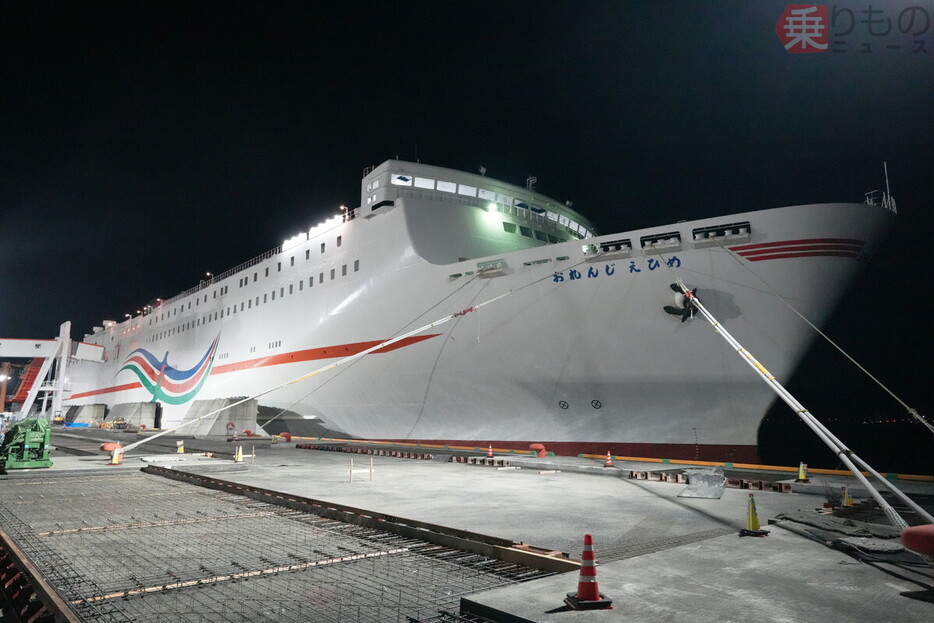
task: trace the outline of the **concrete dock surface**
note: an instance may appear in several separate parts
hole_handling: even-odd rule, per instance
[[[653,463],[618,463],[611,469],[592,459],[569,457],[508,457],[510,465],[499,467],[298,449],[295,443],[242,442],[246,456],[243,464],[235,464],[226,456],[234,451],[230,442],[186,439],[186,451],[212,451],[216,457],[170,454],[170,445],[146,444],[126,456],[122,466],[107,466],[107,456],[55,456],[52,471],[137,470],[149,463],[239,483],[507,539],[580,558],[584,534],[593,535],[600,593],[613,600],[612,610],[573,611],[562,603],[566,594],[577,592],[578,574],[567,573],[471,594],[466,599],[514,621],[649,621],[862,622],[869,621],[917,622],[934,620],[933,568],[863,562],[779,525],[767,525],[770,519],[796,513],[817,515],[826,498],[848,483],[857,503],[862,495],[851,476],[817,476],[789,493],[754,491],[758,517],[770,535],[761,538],[737,536],[747,522],[749,490],[726,488],[719,499],[679,498],[685,484],[625,478],[630,470],[656,470],[668,467]],[[932,482],[897,482],[905,492],[932,499]]]

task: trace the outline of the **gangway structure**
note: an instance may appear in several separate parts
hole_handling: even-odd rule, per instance
[[[51,339],[34,339],[0,338],[0,359],[19,358],[32,360],[25,370],[16,395],[11,399],[10,403],[21,403],[17,420],[28,416],[41,392],[43,399],[41,412],[45,413],[48,409],[48,400],[51,396],[51,413],[56,415],[61,414],[63,395],[67,390],[66,379],[67,368],[70,360],[77,359],[96,361],[103,361],[103,347],[72,341],[70,337],[71,327],[70,320],[61,325],[58,337]]]

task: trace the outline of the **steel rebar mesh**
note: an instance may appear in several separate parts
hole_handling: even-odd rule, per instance
[[[0,521],[48,578],[55,589],[85,621],[328,621],[404,621],[409,617],[432,616],[442,610],[455,608],[461,595],[514,582],[541,577],[546,573],[388,533],[292,510],[243,497],[135,472],[0,482]]]

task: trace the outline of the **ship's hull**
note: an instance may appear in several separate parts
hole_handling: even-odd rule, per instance
[[[195,365],[216,339],[216,356],[193,400],[259,395],[260,405],[316,418],[333,434],[372,439],[525,449],[536,442],[564,455],[585,452],[754,462],[758,424],[775,397],[708,323],[697,317],[686,322],[662,309],[676,302],[670,284],[682,278],[717,318],[782,381],[789,377],[815,333],[784,305],[786,301],[817,325],[824,321],[876,243],[891,214],[879,207],[855,204],[825,204],[774,209],[548,245],[447,264],[434,264],[421,257],[413,243],[433,207],[413,197],[367,222],[350,221],[342,231],[360,241],[330,263],[287,268],[263,291],[283,293],[250,312],[229,312],[245,300],[260,300],[249,285],[228,290],[219,304],[208,299],[199,305],[229,311],[221,317],[175,332],[141,318],[116,339],[107,364],[78,363],[70,369],[71,404],[146,402],[154,395],[127,370],[126,354],[141,347],[179,367]],[[377,343],[507,293],[511,294],[395,345],[294,384],[282,384]],[[670,230],[681,231],[681,243],[659,249],[601,249],[601,243]],[[696,243],[690,232],[723,222],[751,222],[752,234],[743,239]],[[164,428],[180,421],[191,403],[165,404]],[[237,285],[256,272],[251,267],[227,279]],[[285,250],[269,260],[271,266],[296,254]]]

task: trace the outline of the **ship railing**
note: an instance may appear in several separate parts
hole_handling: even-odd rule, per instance
[[[243,270],[266,260],[282,252],[282,244],[276,247],[217,275],[214,275],[207,279],[201,281],[199,284],[172,297],[163,301],[161,305],[166,305],[188,296],[206,288],[215,283],[221,282],[228,277]],[[343,218],[343,222],[350,221],[359,216],[360,212],[358,208],[344,212]]]
[[[197,285],[183,292],[163,301],[162,305],[166,305],[197,292],[206,288],[214,283],[219,282],[236,273],[281,253],[281,245],[280,245],[231,269],[202,281]]]
[[[895,200],[889,193],[878,189],[865,193],[865,199],[864,203],[868,205],[878,205],[897,214],[897,208]]]

